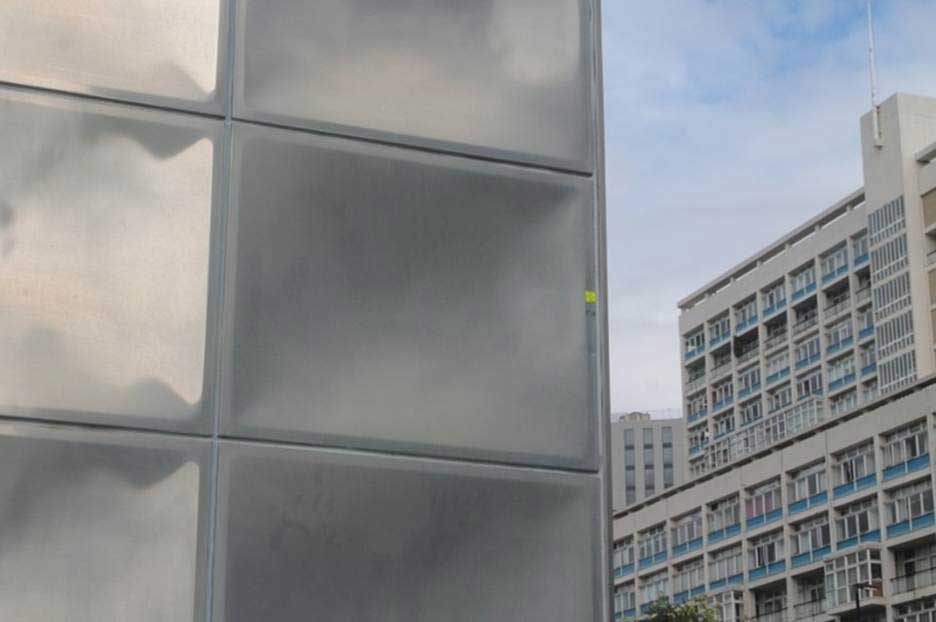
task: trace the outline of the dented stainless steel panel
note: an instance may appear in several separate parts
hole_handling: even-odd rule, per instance
[[[217,113],[222,113],[223,76],[227,33],[227,0],[22,0],[3,0],[0,4],[0,81],[43,87],[103,97]]]
[[[40,424],[0,422],[0,618],[7,620],[94,622],[125,620],[155,622],[204,620],[206,589],[210,442],[151,434],[90,430]]]
[[[314,620],[318,622],[358,620],[397,622],[477,621],[587,622],[601,620],[601,542],[598,476],[395,457],[340,451],[227,442],[221,446],[214,611],[218,621],[235,622]]]
[[[236,126],[232,170],[232,231],[229,235],[227,318],[222,429],[226,434],[582,468],[596,468],[598,416],[594,380],[596,361],[592,340],[593,321],[584,292],[594,289],[594,221],[592,184],[586,178],[253,126]]]
[[[595,169],[594,84],[592,9],[589,0],[237,0],[235,110],[239,117],[481,155],[585,171]]]
[[[206,358],[212,216],[220,185],[214,174],[219,162],[222,122],[5,88],[0,89],[0,282],[0,414],[187,431],[208,431],[212,428],[205,385],[212,376],[211,357]]]

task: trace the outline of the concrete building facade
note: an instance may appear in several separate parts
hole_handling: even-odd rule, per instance
[[[675,418],[663,419],[652,419],[649,413],[632,412],[620,415],[611,424],[611,453],[613,492],[612,507],[616,511],[684,482],[685,476],[684,420]]]
[[[933,511],[933,428],[936,424],[936,99],[896,94],[879,107],[877,124],[870,112],[861,122],[865,186],[679,302],[686,431],[687,482],[637,503],[616,514],[614,560],[616,619],[641,618],[658,596],[680,601],[702,595],[715,605],[721,620],[826,621],[854,618],[856,595],[861,599],[863,621],[916,622],[936,616],[936,530]]]

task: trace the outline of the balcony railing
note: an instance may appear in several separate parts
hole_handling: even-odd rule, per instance
[[[786,342],[789,334],[785,331],[771,336],[768,336],[765,342],[765,348],[769,349],[778,345]]]
[[[794,618],[798,620],[819,615],[825,612],[826,608],[825,598],[822,599],[814,600],[796,604],[794,607]]]
[[[711,379],[713,380],[720,376],[724,375],[726,373],[730,372],[732,364],[730,359],[728,361],[719,365],[715,366],[712,370],[710,374]]]
[[[892,579],[893,593],[897,594],[935,585],[936,585],[936,568],[927,568],[916,571],[914,574],[901,576]]]
[[[763,613],[759,615],[754,618],[757,622],[784,622],[785,614],[783,610],[767,613]]]
[[[738,365],[748,361],[753,359],[757,356],[759,352],[759,348],[753,347],[741,353],[737,356]]]
[[[793,324],[792,329],[792,334],[797,335],[806,331],[817,325],[818,320],[816,312],[809,315],[800,319]]]
[[[856,304],[860,304],[871,299],[871,288],[869,284],[865,286],[860,288],[855,292],[854,297]]]
[[[706,385],[706,377],[707,376],[704,375],[691,379],[687,382],[686,389],[687,393],[697,390],[702,387]]]
[[[827,319],[831,319],[833,317],[838,315],[849,308],[851,304],[851,300],[849,296],[844,296],[838,297],[835,299],[831,300],[829,305],[825,307],[824,311]]]

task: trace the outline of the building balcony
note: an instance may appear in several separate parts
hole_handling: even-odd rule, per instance
[[[870,325],[859,329],[858,337],[860,341],[874,336],[875,332],[874,326]]]
[[[915,457],[909,460],[885,467],[882,473],[882,479],[885,481],[895,478],[907,473],[923,469],[928,468],[930,463],[929,454],[927,453]]]
[[[729,339],[731,335],[729,331],[718,335],[712,336],[709,341],[709,347],[713,348]]]
[[[892,592],[895,594],[900,594],[936,585],[936,568],[927,568],[918,570],[910,575],[899,576],[892,579]]]
[[[830,355],[839,352],[843,351],[853,345],[854,339],[851,335],[834,343],[829,344],[826,349],[826,355]]]
[[[864,366],[861,370],[861,374],[863,377],[872,374],[876,372],[877,366],[876,362],[874,362]]]
[[[855,304],[860,306],[867,302],[871,301],[871,288],[869,284],[865,286],[860,288],[855,291],[854,296]]]
[[[684,357],[685,360],[689,360],[701,354],[706,350],[704,345],[691,350],[685,352]]]
[[[777,302],[764,308],[763,311],[763,316],[766,317],[773,314],[782,309],[786,306],[786,299]]]
[[[790,515],[804,511],[810,508],[825,504],[828,500],[828,493],[824,491],[806,498],[801,499],[788,504],[787,514]]]
[[[707,536],[707,540],[709,544],[739,535],[742,531],[740,522],[735,524],[730,525],[722,529],[709,532]]]
[[[830,302],[831,303],[824,308],[824,312],[826,321],[833,320],[851,307],[851,300],[849,296],[845,296]]]
[[[869,258],[869,253],[865,252],[856,256],[853,260],[853,265],[858,266],[868,262]]]
[[[759,353],[759,348],[755,347],[740,353],[737,357],[737,362],[739,365],[751,360],[757,357]]]
[[[855,382],[856,378],[856,374],[852,372],[842,377],[828,383],[828,389],[830,393],[839,389],[847,386],[850,384]]]
[[[690,541],[673,546],[671,553],[672,557],[676,557],[684,554],[688,552],[696,550],[702,547],[703,543],[702,537],[701,536]]]
[[[850,269],[847,263],[834,270],[823,274],[822,277],[822,282],[827,283],[832,281],[838,277],[846,273]]]
[[[687,418],[687,423],[691,424],[698,420],[705,417],[707,414],[707,409],[703,409],[689,414]]]
[[[698,390],[702,388],[706,385],[706,377],[704,374],[694,378],[687,381],[685,391],[687,394]]]
[[[794,620],[800,620],[817,616],[823,614],[826,610],[826,603],[825,599],[819,599],[796,604],[794,607]]]
[[[745,522],[746,530],[754,529],[781,519],[783,515],[783,511],[781,507],[763,514],[747,518]]]
[[[873,529],[859,535],[844,539],[836,542],[836,550],[840,550],[865,543],[874,542],[880,542],[881,538],[881,534],[880,529]]]
[[[737,395],[738,399],[742,399],[752,394],[757,391],[761,389],[761,385],[759,382],[743,388],[739,390]]]
[[[662,551],[653,555],[642,558],[638,560],[638,569],[644,569],[667,560],[667,551]]]
[[[896,537],[922,528],[931,527],[935,524],[933,511],[925,514],[896,523],[887,526],[886,531],[888,538]]]
[[[634,569],[634,563],[629,563],[614,568],[614,577],[619,578],[627,575],[633,573]]]
[[[728,396],[723,399],[714,403],[712,409],[713,412],[717,411],[733,403],[734,397],[732,396]]]
[[[748,581],[754,581],[765,577],[784,572],[786,569],[786,560],[780,560],[770,564],[751,569],[748,572]]]
[[[753,618],[756,622],[785,622],[785,611],[781,610],[767,613],[763,613]]]
[[[816,326],[818,322],[818,318],[817,314],[812,314],[808,316],[797,320],[793,325],[791,329],[792,335],[796,336],[803,333]]]
[[[831,546],[825,546],[795,555],[791,559],[791,567],[795,568],[807,565],[824,559],[831,551]]]
[[[856,479],[833,487],[833,497],[837,499],[848,495],[876,484],[877,480],[876,474],[874,473]]]
[[[710,379],[714,381],[723,376],[731,372],[732,368],[732,363],[730,359],[726,362],[718,365],[713,368],[710,374]]]
[[[788,377],[790,373],[790,367],[786,367],[778,371],[768,375],[766,379],[766,384],[770,385],[784,378]]]
[[[765,349],[770,349],[787,343],[788,339],[788,334],[785,330],[784,332],[773,335],[766,338],[764,345]]]
[[[709,591],[711,591],[719,589],[729,585],[733,585],[743,583],[743,574],[740,573],[732,575],[722,579],[715,580],[709,583]]]
[[[816,284],[812,283],[804,287],[794,291],[792,298],[794,300],[798,300],[803,298],[811,293],[815,292],[816,288]]]
[[[688,601],[689,599],[702,594],[705,592],[705,585],[699,585],[687,590],[683,590],[675,594],[674,593],[673,602],[679,604]]]
[[[855,604],[854,597],[854,589],[850,588],[846,590],[839,590],[841,601],[833,595],[827,595],[825,601],[826,613],[835,616],[853,616]],[[872,588],[863,588],[861,598],[862,611],[871,619],[875,619],[874,616],[882,614],[887,604],[879,584]]]
[[[615,613],[614,618],[615,622],[622,622],[626,620],[632,620],[636,618],[636,608],[631,608]]]
[[[801,359],[796,361],[795,367],[798,371],[809,367],[816,364],[820,361],[822,356],[821,353],[817,353],[807,358]]]
[[[735,334],[740,334],[753,327],[757,324],[758,320],[758,316],[756,314],[743,321],[736,324],[735,329]]]

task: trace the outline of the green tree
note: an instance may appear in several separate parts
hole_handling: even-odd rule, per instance
[[[677,604],[670,603],[666,598],[662,597],[652,604],[647,618],[648,622],[717,622],[716,610],[703,598],[697,597],[685,602]]]

